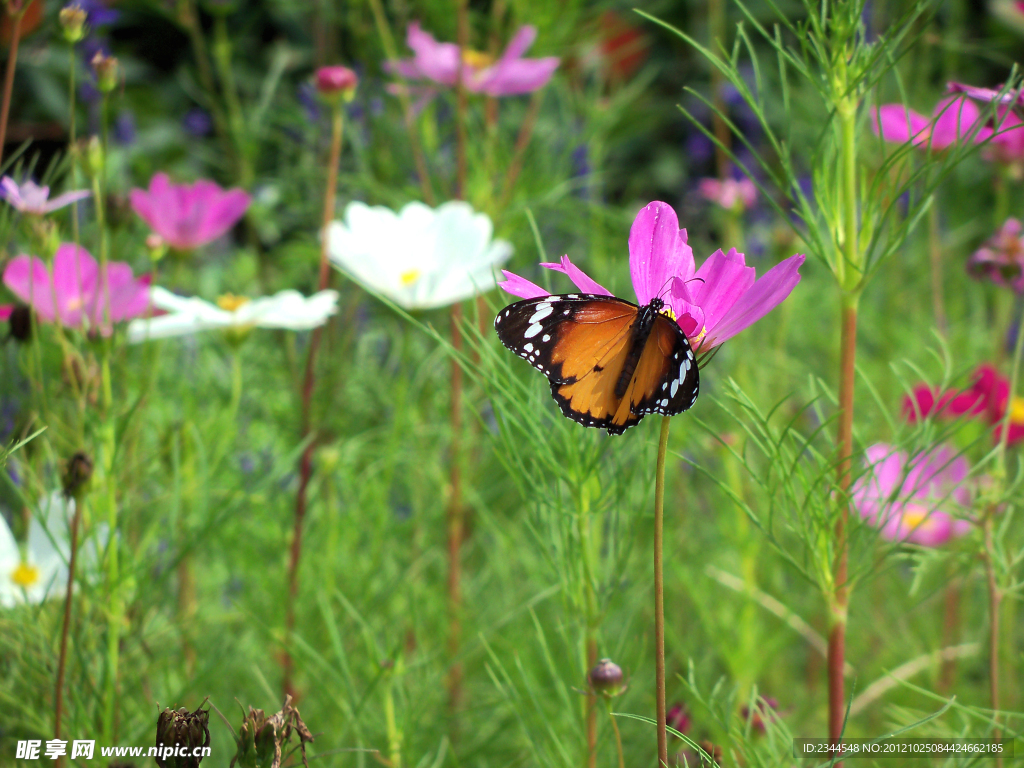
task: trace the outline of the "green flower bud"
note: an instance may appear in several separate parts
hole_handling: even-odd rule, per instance
[[[72,44],[76,43],[84,38],[85,34],[85,23],[87,19],[87,12],[77,3],[72,3],[61,10],[59,14],[59,20],[62,27],[65,40]]]
[[[96,75],[98,88],[101,92],[108,93],[112,91],[117,87],[119,74],[119,63],[116,57],[105,55],[102,51],[98,51],[90,62]]]

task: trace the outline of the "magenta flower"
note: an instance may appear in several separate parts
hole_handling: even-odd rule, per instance
[[[353,93],[358,83],[358,77],[355,72],[345,66],[336,65],[320,67],[315,73],[315,82],[318,92],[322,95],[329,96],[340,93]]]
[[[999,285],[1010,287],[1019,294],[1024,292],[1024,238],[1022,238],[1022,224],[1018,219],[1009,218],[1002,227],[971,256],[967,266],[969,274],[977,278],[987,278]]]
[[[677,215],[672,207],[663,202],[652,202],[639,212],[633,223],[629,238],[630,269],[633,285],[639,304],[646,305],[655,297],[663,297],[668,311],[677,321],[695,351],[707,351],[729,339],[762,318],[786,298],[800,280],[799,270],[805,259],[805,255],[797,254],[779,263],[757,280],[755,268],[746,266],[744,255],[731,248],[727,255],[718,249],[696,270],[691,248],[687,244],[686,230],[679,230]],[[540,266],[566,274],[582,292],[603,295],[613,295],[563,256],[560,264],[545,263]],[[547,291],[523,278],[503,270],[506,280],[498,284],[507,292],[525,299],[549,295]]]
[[[1014,108],[1024,105],[1024,89],[1012,90],[1000,95],[1001,89],[982,88],[960,83],[950,82],[946,87],[951,93],[964,94],[968,97],[986,103],[998,103],[995,129],[989,129],[988,134],[992,138],[985,155],[990,159],[1005,164],[1019,165],[1024,163],[1024,123]]]
[[[18,298],[30,305],[41,320],[53,322],[58,315],[63,325],[71,327],[100,327],[105,336],[111,333],[110,323],[128,320],[145,313],[149,305],[149,275],[135,278],[129,265],[122,262],[109,262],[105,276],[101,276],[97,261],[83,248],[66,242],[58,248],[54,257],[52,273],[40,258],[20,255],[10,261],[3,274],[3,282]]]
[[[495,62],[486,54],[477,51],[465,50],[462,57],[462,74],[464,86],[468,91],[493,96],[507,96],[528,93],[543,87],[550,79],[560,62],[557,57],[529,59],[521,57],[532,44],[537,34],[535,26],[526,25],[519,29],[500,58]],[[410,79],[426,79],[453,88],[459,77],[459,47],[452,43],[440,43],[431,35],[421,29],[418,22],[414,22],[408,27],[407,44],[415,54],[413,58],[385,64],[387,69]]]
[[[750,208],[757,200],[757,187],[750,179],[744,178],[739,180],[731,179],[703,178],[699,184],[699,191],[704,198],[728,210],[732,210],[738,206],[742,209]]]
[[[90,196],[90,191],[82,190],[67,192],[49,201],[49,186],[42,187],[29,180],[19,186],[11,177],[4,175],[0,181],[0,195],[9,203],[20,212],[35,215],[45,215],[65,206]]]
[[[937,150],[944,149],[962,140],[983,141],[992,135],[992,129],[979,124],[981,115],[977,106],[970,100],[960,95],[944,97],[936,106],[930,119],[900,104],[888,104],[871,110],[871,123],[873,131],[887,141],[895,143],[912,142],[915,146]]]
[[[885,444],[876,444],[866,450],[867,474],[860,478],[852,489],[852,499],[857,511],[887,539],[899,542],[907,541],[925,546],[939,546],[970,531],[971,523],[951,515],[948,510],[969,505],[970,496],[965,484],[969,467],[963,456],[955,457],[951,450],[942,446],[908,460],[905,453]]]
[[[170,246],[180,251],[188,251],[207,244],[225,234],[243,216],[252,199],[244,190],[234,188],[226,191],[212,181],[200,180],[192,184],[172,184],[165,173],[158,173],[151,179],[148,191],[136,188],[131,191],[130,198],[132,208]]]
[[[973,86],[963,83],[947,82],[947,92],[957,94],[963,94],[972,99],[988,103],[995,102],[1009,106],[1024,105],[1024,89],[1012,89],[1001,95],[1002,86],[996,89]]]

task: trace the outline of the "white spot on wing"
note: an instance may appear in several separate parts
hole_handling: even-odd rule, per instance
[[[675,397],[679,387],[679,380],[673,380],[670,391],[670,396],[674,398]]]
[[[539,323],[534,323],[528,327],[524,335],[525,338],[531,338],[537,335],[542,329],[542,325]]]

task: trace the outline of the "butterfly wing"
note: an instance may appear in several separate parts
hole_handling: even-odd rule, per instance
[[[638,312],[637,306],[613,297],[585,294],[569,294],[515,302],[500,312],[495,321],[495,329],[502,343],[548,377],[554,398],[566,416],[586,426],[609,427],[622,398],[615,393],[615,387],[628,355],[633,328]]]

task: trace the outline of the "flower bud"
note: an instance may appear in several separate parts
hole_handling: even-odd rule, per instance
[[[184,707],[174,710],[167,708],[158,716],[155,745],[157,749],[156,762],[160,768],[198,768],[203,758],[201,750],[197,756],[195,747],[208,747],[210,743],[210,735],[208,727],[209,710],[203,710],[201,706],[191,713]]]
[[[98,51],[93,58],[91,62],[97,81],[97,87],[101,92],[108,93],[115,89],[117,85],[119,73],[119,63],[117,57],[105,55],[102,51]]]
[[[161,236],[152,232],[151,234],[146,237],[145,246],[149,254],[150,258],[153,262],[158,262],[166,255],[168,248],[167,244]]]
[[[689,712],[684,704],[675,704],[669,710],[666,717],[666,724],[677,732],[685,734],[689,729],[691,724],[691,720]]]
[[[67,497],[77,497],[84,489],[88,483],[93,473],[93,463],[90,457],[84,451],[78,451],[69,458],[65,465],[62,480],[63,491]]]
[[[32,318],[32,312],[30,306],[23,304],[15,304],[8,319],[10,337],[20,342],[27,342],[31,337],[33,323]]]
[[[104,154],[102,144],[97,136],[92,136],[88,140],[83,142],[81,148],[84,168],[89,175],[94,178],[102,173],[104,164]]]
[[[62,27],[65,40],[72,44],[76,43],[85,37],[85,23],[87,19],[87,12],[76,2],[70,4],[61,10],[59,14],[59,20]]]
[[[317,90],[321,97],[330,103],[335,103],[340,96],[345,102],[350,102],[354,97],[359,78],[351,69],[339,65],[322,67],[317,70],[315,76],[315,82]]]
[[[620,667],[609,659],[605,658],[600,660],[589,672],[588,679],[592,690],[604,696],[615,696],[622,692],[623,673]]]

